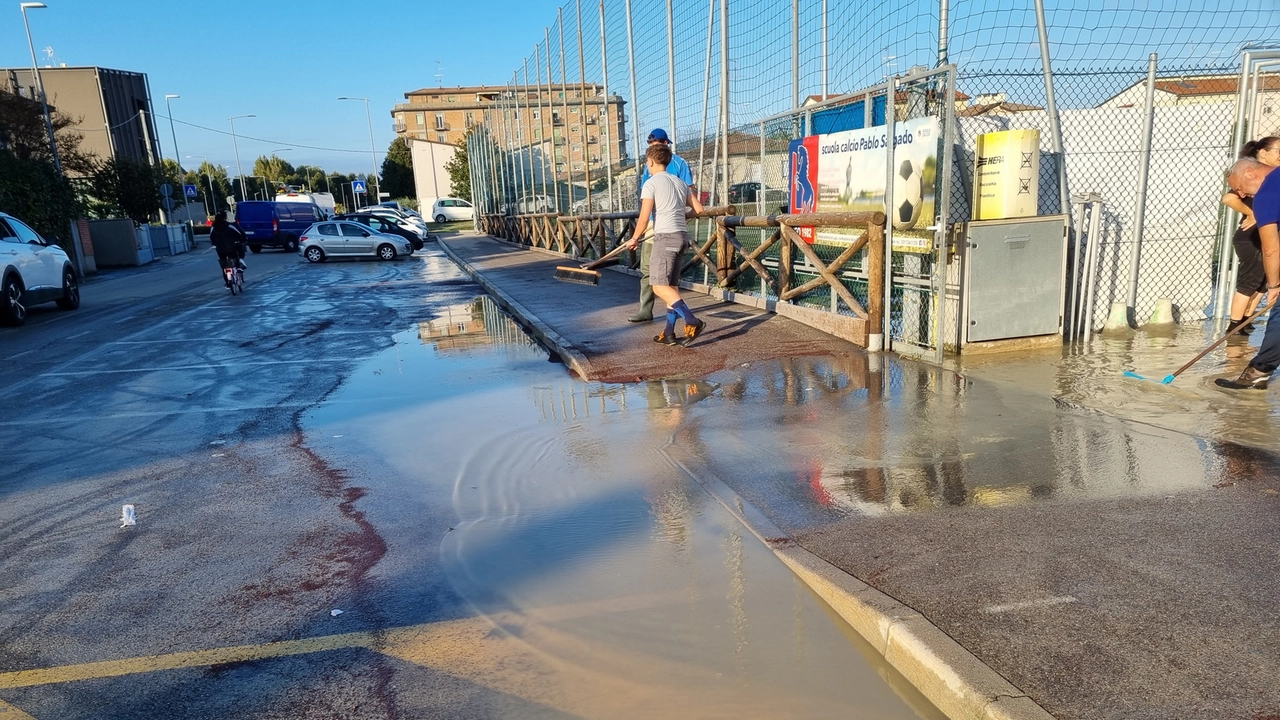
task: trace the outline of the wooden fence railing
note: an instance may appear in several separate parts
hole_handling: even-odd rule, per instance
[[[885,244],[883,212],[818,213],[797,215],[737,216],[735,206],[709,208],[689,218],[716,218],[714,230],[692,248],[693,252],[684,269],[701,264],[708,268],[708,277],[714,274],[713,288],[732,291],[738,278],[750,268],[769,287],[769,295],[784,305],[826,287],[850,310],[856,326],[834,331],[866,347],[870,334],[880,333],[884,316]],[[487,234],[525,245],[585,259],[599,258],[631,237],[639,213],[627,212],[564,216],[554,212],[513,216],[493,214],[482,217],[482,227]],[[799,235],[798,227],[863,229],[858,236],[827,262]],[[867,302],[865,307],[839,277],[846,267],[864,248],[867,254],[862,267],[867,277]],[[748,249],[737,238],[739,228],[774,229],[758,246]],[[812,280],[794,286],[797,252],[807,261],[802,268],[804,274],[817,274]],[[821,311],[805,309],[806,320],[831,331],[833,323],[814,320]]]

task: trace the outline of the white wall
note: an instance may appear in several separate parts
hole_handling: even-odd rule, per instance
[[[416,194],[422,212],[427,212],[437,197],[447,197],[452,195],[450,178],[445,166],[457,151],[454,145],[413,138],[409,138],[413,166]]]

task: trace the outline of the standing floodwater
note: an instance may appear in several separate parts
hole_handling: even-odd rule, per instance
[[[390,653],[485,690],[474,697],[487,715],[616,718],[691,717],[892,718],[935,717],[934,711],[762,545],[664,454],[671,437],[699,402],[716,394],[714,384],[666,380],[626,386],[583,384],[570,377],[484,297],[399,335],[396,345],[356,370],[349,381],[306,419],[307,442],[332,463],[370,481],[361,504],[374,526],[413,527],[415,513],[453,515],[443,539],[421,532],[421,546],[392,544],[380,568],[373,604],[399,607],[408,622],[430,614],[441,619],[424,625],[431,650],[397,649]],[[404,593],[418,593],[423,604],[449,604],[429,611],[406,606]],[[443,580],[458,595],[450,600],[432,583]],[[463,715],[478,711],[463,695],[458,710]]]

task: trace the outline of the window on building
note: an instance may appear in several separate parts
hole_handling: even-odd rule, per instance
[[[432,95],[431,97],[432,101],[439,102],[441,96],[437,95]]]
[[[539,120],[541,119],[540,112],[541,111],[536,110],[532,111],[533,115],[532,116],[534,120]]]
[[[580,144],[573,144],[572,147],[572,151],[575,153],[581,153],[582,149],[582,145]]]
[[[437,133],[436,138],[437,142],[443,143],[447,143],[447,133]],[[425,136],[425,132],[423,135]]]
[[[418,139],[425,140],[427,139],[427,134],[425,130],[421,131],[420,130],[417,134]]]
[[[472,112],[466,112],[465,117],[465,125],[469,128],[474,125],[474,116]]]
[[[562,162],[556,165],[556,171],[563,174],[566,170],[566,165]]]
[[[416,124],[419,126],[425,126],[425,112],[416,112],[415,115]]]
[[[570,110],[571,114],[578,114],[579,110],[579,108],[575,106],[576,107],[571,107]]]
[[[535,139],[541,140],[543,136],[541,128],[534,128],[534,135]]]
[[[445,117],[444,113],[436,113],[435,119],[436,121],[436,129],[441,130],[446,129],[447,125],[446,124]]]
[[[453,103],[453,102],[457,102],[457,96],[455,95],[452,95],[448,96],[448,102]]]
[[[584,164],[580,162],[576,162],[572,164],[575,171],[580,171],[584,170]]]

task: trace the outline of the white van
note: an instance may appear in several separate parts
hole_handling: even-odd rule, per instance
[[[274,199],[277,202],[290,202],[309,203],[318,206],[326,218],[332,218],[336,211],[335,201],[331,193],[322,193],[289,192],[277,194]]]

